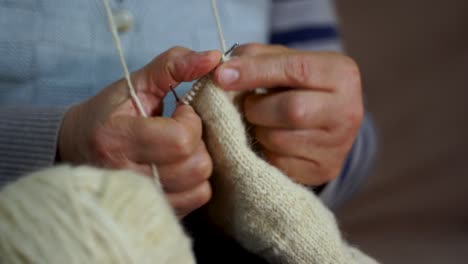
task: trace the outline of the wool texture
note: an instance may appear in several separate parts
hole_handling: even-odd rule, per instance
[[[144,264],[148,263],[181,264],[195,263],[194,255],[191,249],[191,240],[184,232],[174,212],[165,197],[149,178],[130,171],[107,170],[88,167],[80,167],[74,168],[63,165],[32,173],[9,185],[0,192],[0,263],[19,264],[45,263],[52,264],[81,264],[85,263],[120,264]]]
[[[263,257],[271,263],[305,264],[340,263],[377,263],[374,259],[364,254],[358,249],[348,245],[342,237],[334,216],[309,189],[292,181],[279,170],[265,161],[251,149],[242,117],[239,111],[224,91],[220,90],[209,75],[200,79],[196,85],[198,91],[191,104],[200,116],[204,125],[204,139],[214,163],[213,188],[213,198],[207,207],[207,211],[214,224],[234,238],[246,249]]]

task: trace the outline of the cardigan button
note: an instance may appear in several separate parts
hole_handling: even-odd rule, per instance
[[[115,23],[116,28],[119,33],[123,33],[129,31],[134,25],[134,18],[131,12],[127,10],[123,9],[118,9],[120,10],[114,10],[113,12],[113,16]]]

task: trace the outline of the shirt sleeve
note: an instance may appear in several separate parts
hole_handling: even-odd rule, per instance
[[[338,28],[338,21],[333,0],[273,0],[271,16],[270,41],[273,44],[282,44],[296,49],[313,50],[342,51],[343,49],[339,36]]]
[[[32,171],[52,165],[56,159],[57,140],[61,122],[67,108],[62,108],[20,107],[0,106],[0,187],[19,178],[20,176]]]
[[[339,31],[339,25],[334,1],[328,0],[273,0],[271,19],[271,31],[270,42],[273,44],[279,44],[302,50],[323,51],[332,51],[343,52],[344,48],[341,42]],[[319,188],[313,188],[318,192],[320,197],[329,208],[335,209],[344,203],[363,185],[373,166],[377,150],[377,140],[375,126],[369,112],[365,111],[363,122],[356,139],[349,153],[339,176],[334,180]]]

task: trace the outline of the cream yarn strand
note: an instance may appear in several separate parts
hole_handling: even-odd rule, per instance
[[[119,56],[120,62],[124,72],[125,78],[126,79],[130,95],[132,99],[137,106],[138,110],[143,117],[147,117],[148,116],[143,107],[137,95],[136,96],[136,91],[131,80],[130,74],[126,63],[123,51],[121,44],[120,38],[116,29],[116,26],[108,0],[102,0],[105,8],[108,24],[110,30],[112,34],[113,40],[117,50]],[[155,183],[158,188],[162,188],[159,178],[159,175],[155,164],[151,164],[151,167],[154,180]]]
[[[120,39],[117,32],[115,23],[110,6],[108,0],[103,0],[104,5],[107,17],[109,28],[112,34],[113,40],[118,52],[119,57],[121,65],[124,71],[125,78],[128,86],[130,95],[132,99],[135,103],[140,113],[144,117],[148,117],[141,103],[136,94],[136,91],[132,83],[127,65],[125,60],[121,43]]]
[[[227,50],[226,44],[222,28],[221,21],[219,15],[219,11],[218,9],[216,0],[211,0],[211,4],[213,12],[213,13],[216,23],[218,34],[220,45],[222,49],[223,53],[223,61],[226,60],[225,55],[225,54]]]

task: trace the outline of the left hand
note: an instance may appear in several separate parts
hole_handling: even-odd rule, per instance
[[[310,186],[316,186],[329,182],[339,175],[347,155],[358,132],[363,116],[363,104],[359,69],[353,60],[337,53],[300,51],[278,46],[255,44],[248,44],[237,48],[231,60],[218,67],[215,72],[215,80],[225,90],[238,91],[255,89],[259,87],[268,88],[268,94],[251,94],[244,100],[244,111],[247,121],[255,126],[255,135],[268,161],[277,167],[296,182]]]

